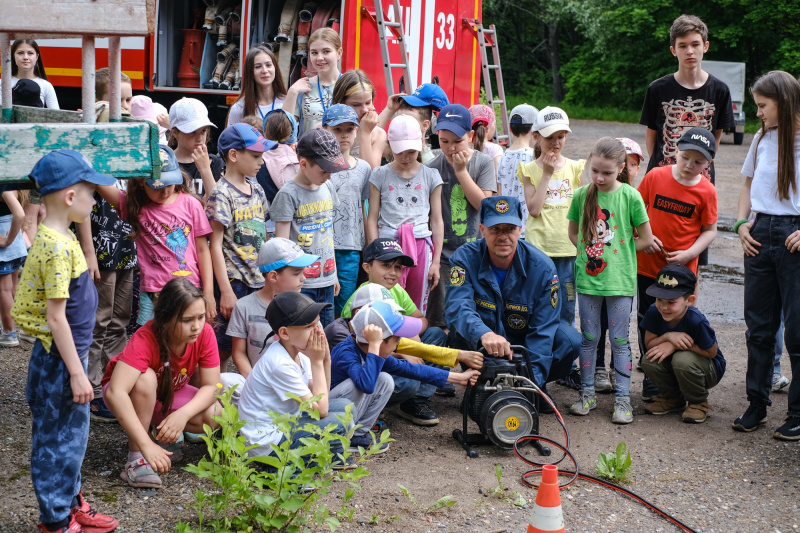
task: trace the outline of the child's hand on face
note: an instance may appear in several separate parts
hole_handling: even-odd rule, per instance
[[[192,153],[192,158],[197,166],[198,170],[210,170],[211,166],[210,158],[208,154],[207,148],[205,145],[201,145],[196,147]]]
[[[361,130],[365,133],[371,133],[378,124],[379,122],[379,115],[373,110],[369,110],[364,116],[359,119],[359,126]]]
[[[480,352],[472,351],[468,351],[460,350],[457,356],[457,361],[463,363],[472,368],[477,369],[482,368],[483,364],[483,356]]]
[[[327,340],[321,327],[315,327],[311,334],[307,347],[303,351],[308,358],[313,362],[324,362],[326,357]]]
[[[479,370],[472,369],[468,369],[461,373],[453,372],[449,372],[448,382],[461,385],[465,385],[469,383],[474,386],[480,374]]]
[[[558,155],[554,151],[550,151],[543,155],[542,165],[543,163],[543,173],[547,175],[552,175],[558,162]]]
[[[452,155],[454,169],[457,173],[465,170],[470,158],[470,153],[466,150],[462,150]]]

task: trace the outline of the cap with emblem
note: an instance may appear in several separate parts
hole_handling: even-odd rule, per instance
[[[264,138],[255,127],[242,123],[237,123],[225,128],[221,134],[217,142],[219,152],[223,157],[227,157],[230,150],[233,149],[238,151],[247,150],[261,153],[276,148],[278,143]]]
[[[285,267],[284,266],[305,268],[318,261],[320,257],[315,255],[306,254],[299,245],[294,242],[284,238],[278,237],[274,237],[262,245],[259,251],[257,259],[257,264],[261,272],[265,273]]]
[[[436,132],[443,130],[447,130],[453,133],[459,137],[461,137],[471,130],[472,122],[470,114],[467,108],[459,104],[451,104],[443,107],[437,118]]]
[[[161,163],[161,172],[160,177],[156,179],[148,178],[146,180],[147,185],[153,189],[161,189],[168,186],[175,185],[179,185],[183,183],[183,175],[176,157],[172,149],[165,145],[159,145],[159,155]]]
[[[378,238],[366,246],[363,252],[363,258],[364,262],[369,263],[374,260],[387,261],[397,258],[402,258],[402,266],[411,267],[415,266],[414,260],[409,256],[404,253],[401,245],[396,240],[387,238]]]
[[[34,182],[42,197],[59,190],[65,189],[83,181],[99,185],[112,185],[116,182],[116,178],[95,171],[88,159],[82,154],[73,150],[62,149],[51,152],[40,159],[33,168],[29,176]]]
[[[662,299],[674,299],[688,293],[694,293],[697,280],[695,274],[688,268],[682,265],[667,265],[660,270],[655,283],[649,286],[646,290],[646,294],[652,297]]]
[[[449,101],[445,92],[439,85],[431,83],[427,83],[419,86],[412,95],[404,95],[399,97],[413,107],[423,107],[430,106],[437,111],[448,105]]]
[[[302,134],[298,142],[297,151],[297,156],[313,160],[322,168],[324,172],[335,173],[350,169],[350,165],[342,154],[339,143],[334,134],[329,131],[323,129],[315,128]]]
[[[481,203],[481,211],[480,209],[481,223],[486,227],[491,227],[498,224],[511,224],[517,226],[522,226],[522,217],[520,204],[518,198],[510,196],[495,196],[484,198]]]
[[[707,129],[699,127],[694,127],[685,131],[678,142],[678,150],[694,150],[699,152],[705,157],[708,162],[714,160],[716,149],[716,141],[714,136]]]
[[[561,109],[556,107],[548,106],[539,111],[537,118],[536,130],[542,137],[549,137],[555,133],[561,131],[571,132],[569,125],[569,120],[567,114]]]

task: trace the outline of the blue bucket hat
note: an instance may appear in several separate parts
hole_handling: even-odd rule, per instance
[[[159,145],[159,155],[161,162],[161,173],[160,178],[156,179],[148,178],[146,181],[148,186],[153,189],[159,189],[173,185],[179,185],[183,183],[183,175],[175,155],[172,149],[165,145]]]

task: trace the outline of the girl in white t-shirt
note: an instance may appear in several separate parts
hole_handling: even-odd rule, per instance
[[[242,73],[242,90],[240,95],[229,111],[226,126],[242,122],[244,117],[256,115],[263,121],[269,112],[283,107],[287,92],[280,71],[277,67],[277,60],[273,52],[264,46],[259,45],[250,49],[246,56]]]
[[[418,309],[424,314],[430,292],[439,282],[440,272],[440,259],[444,236],[444,228],[441,206],[441,190],[443,182],[438,170],[421,164],[422,133],[416,119],[407,115],[399,115],[394,118],[389,126],[388,141],[394,157],[393,163],[374,169],[370,178],[370,191],[366,243],[370,243],[378,237],[396,239],[402,247],[404,254],[414,259],[414,267],[403,267],[400,284],[407,292]]]
[[[745,277],[744,314],[747,330],[748,361],[746,379],[746,392],[750,404],[745,413],[734,421],[733,429],[749,432],[765,423],[773,373],[775,337],[783,317],[785,324],[785,343],[792,361],[800,359],[800,300],[796,296],[800,288],[800,162],[800,85],[792,75],[782,71],[772,71],[756,80],[750,88],[763,124],[753,141],[742,169],[745,180],[739,197],[738,220],[734,227],[740,239],[744,252]],[[787,421],[774,432],[774,438],[784,440],[800,440],[800,380],[793,381],[790,386]],[[750,220],[751,211],[756,213],[755,219]]]
[[[11,67],[12,83],[13,88],[20,79],[30,79],[36,82],[40,88],[40,97],[44,107],[51,109],[59,109],[59,105],[53,85],[48,81],[41,58],[38,45],[35,40],[29,39],[20,39],[14,41],[11,52],[13,59]]]

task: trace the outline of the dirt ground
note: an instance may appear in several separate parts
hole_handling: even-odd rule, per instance
[[[730,232],[741,182],[740,169],[752,137],[747,135],[743,146],[733,146],[730,136],[724,139],[717,162],[717,182],[722,230],[711,248],[711,266],[702,277],[699,307],[709,318],[729,364],[723,380],[711,393],[712,415],[704,425],[684,425],[677,416],[655,417],[644,414],[640,393],[643,374],[634,372],[632,387],[635,422],[625,427],[610,423],[613,395],[600,395],[598,408],[588,417],[570,417],[565,406],[575,400],[576,392],[552,385],[549,391],[565,416],[573,450],[583,473],[594,474],[598,452],[611,452],[621,440],[627,443],[633,458],[633,478],[627,487],[681,520],[698,532],[782,532],[800,530],[800,444],[777,441],[770,436],[786,415],[786,393],[775,394],[766,427],[748,435],[731,430],[731,421],[745,410],[744,377],[746,365],[745,328],[742,318],[742,256],[738,241]],[[450,435],[460,424],[460,390],[457,398],[437,398],[432,405],[442,421],[437,428],[421,429],[388,412],[385,421],[397,443],[367,465],[370,473],[353,499],[354,519],[343,524],[344,531],[463,532],[524,532],[530,511],[481,493],[496,486],[495,464],[503,465],[503,483],[532,502],[536,493],[522,486],[518,478],[527,468],[511,453],[485,445],[477,459],[469,459]],[[177,520],[191,518],[188,508],[197,484],[195,477],[177,468],[165,478],[165,488],[156,492],[131,489],[118,478],[125,455],[125,438],[120,426],[93,424],[83,474],[85,493],[99,508],[120,519],[119,531],[172,531]],[[0,499],[0,531],[33,532],[39,515],[29,476],[30,426],[25,394],[28,344],[16,349],[4,349],[0,358],[0,401],[3,406],[1,447],[5,466],[0,471],[0,486],[7,497]],[[567,531],[607,532],[678,531],[674,526],[637,503],[606,488],[583,480],[561,492]],[[604,135],[629,136],[644,146],[644,128],[627,124],[575,121],[564,153],[571,158],[584,158],[595,140]],[[429,515],[413,506],[397,485],[405,485],[423,508],[446,494],[458,501],[452,508]],[[540,433],[563,443],[563,437],[553,415],[542,416]],[[189,445],[186,454],[189,461],[197,461],[203,454],[203,445]],[[345,487],[337,487],[327,501],[335,508]],[[784,373],[790,376],[788,356],[784,355]]]

